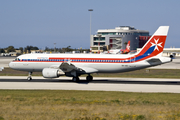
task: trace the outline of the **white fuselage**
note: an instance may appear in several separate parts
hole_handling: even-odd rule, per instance
[[[41,71],[45,68],[48,68],[52,66],[56,66],[58,67],[64,62],[68,62],[72,64],[78,68],[92,68],[98,70],[95,72],[103,73],[122,72],[140,69],[143,68],[150,67],[156,65],[158,65],[169,62],[172,60],[170,58],[162,57],[158,57],[158,60],[159,58],[161,62],[150,63],[146,61],[149,59],[139,61],[135,61],[131,60],[128,62],[126,62],[126,58],[130,58],[134,56],[132,55],[122,55],[116,54],[118,55],[110,54],[26,54],[18,57],[19,61],[14,61],[10,63],[9,64],[10,67],[17,70],[27,71],[32,72],[37,71]],[[152,57],[155,59],[156,59],[156,57]]]

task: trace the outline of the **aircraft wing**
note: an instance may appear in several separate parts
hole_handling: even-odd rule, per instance
[[[85,67],[77,67],[74,65],[70,63],[66,62],[62,63],[59,67],[63,72],[68,72],[75,71],[83,73],[94,73],[98,71],[99,70],[93,69],[95,68]]]
[[[77,67],[70,63],[65,62],[63,63],[58,67],[63,71],[65,72],[69,72],[73,70],[78,71],[80,70],[77,68]]]

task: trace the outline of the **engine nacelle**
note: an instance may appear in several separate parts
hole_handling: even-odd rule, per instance
[[[49,68],[44,68],[42,72],[43,77],[46,78],[56,78],[60,76],[66,74],[64,72],[59,69]]]
[[[176,55],[176,53],[172,53],[170,56],[171,59],[174,59]]]

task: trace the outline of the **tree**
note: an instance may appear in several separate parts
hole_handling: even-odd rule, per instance
[[[74,50],[70,47],[72,46],[69,46],[65,48],[66,52],[69,52]]]
[[[20,47],[19,49],[21,52],[22,55],[23,53],[23,47]]]
[[[11,52],[15,52],[15,50],[14,46],[10,46],[6,48],[6,49],[8,53]]]
[[[32,49],[33,50],[39,50],[39,48],[35,46],[27,46],[24,48],[25,52],[26,52],[30,53]]]
[[[31,50],[39,50],[39,48],[35,46],[30,46],[31,48]]]
[[[30,52],[30,46],[27,46],[24,48],[25,52],[31,53]]]
[[[5,53],[4,49],[0,49],[0,53]]]

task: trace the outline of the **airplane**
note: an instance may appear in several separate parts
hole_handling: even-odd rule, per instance
[[[126,54],[130,52],[130,42],[129,40],[127,46],[126,44],[126,49],[111,49],[106,53],[109,54]]]
[[[121,54],[128,54],[130,51],[130,42],[129,40],[127,46],[126,44],[126,49],[122,49],[121,52]]]
[[[107,54],[119,54],[121,51],[121,49],[109,49],[111,50],[104,52]]]
[[[180,54],[180,52],[170,51],[165,51],[164,53],[170,54],[169,57],[172,57],[170,58],[175,59],[176,55]]]
[[[83,74],[87,74],[86,80],[89,81],[93,80],[93,78],[90,74],[97,73],[117,73],[131,71],[159,65],[170,62],[173,60],[169,57],[162,57],[162,54],[166,39],[169,28],[169,26],[160,26],[157,30],[146,43],[140,51],[134,54],[125,54],[127,55],[119,54],[61,54],[63,53],[55,54],[45,54],[41,53],[33,54],[26,54],[18,56],[15,60],[9,63],[9,67],[16,70],[27,71],[29,72],[28,80],[32,80],[32,72],[38,71],[42,71],[42,74],[44,78],[57,78],[63,75],[70,77],[72,77],[73,82],[78,82],[79,80],[79,76]]]
[[[0,71],[3,71],[4,67],[0,67]]]

